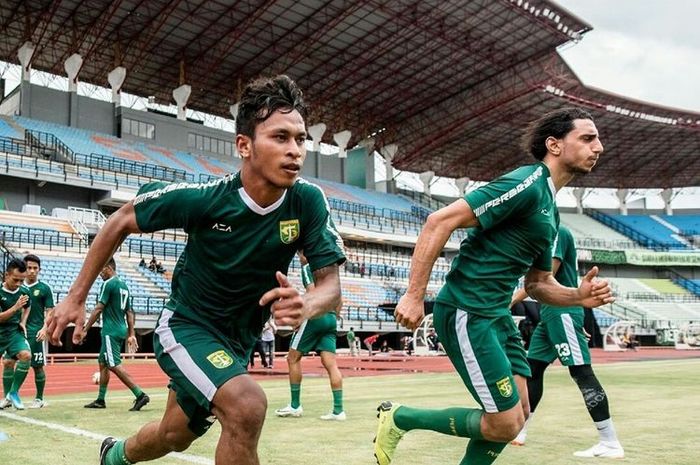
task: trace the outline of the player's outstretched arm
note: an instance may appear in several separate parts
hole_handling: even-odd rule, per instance
[[[398,323],[412,330],[420,324],[424,316],[423,301],[433,266],[452,233],[457,229],[461,227],[465,228],[477,226],[478,221],[468,203],[464,199],[460,199],[447,206],[429,215],[417,241],[412,257],[407,291],[405,295],[401,297],[395,311],[395,316]]]
[[[86,256],[84,263],[78,276],[63,301],[56,306],[52,317],[48,325],[49,341],[55,345],[61,345],[60,337],[66,327],[70,323],[75,323],[75,330],[73,336],[73,342],[77,344],[83,339],[83,324],[85,316],[85,303],[89,289],[108,260],[129,234],[141,232],[137,225],[135,211],[131,201],[112,214],[95,238]]]
[[[594,266],[583,278],[579,288],[565,287],[558,283],[551,272],[539,270],[532,268],[525,277],[525,288],[530,296],[542,303],[560,307],[571,306],[580,306],[588,308],[592,308],[611,303],[615,301],[608,281],[597,279],[598,268]]]

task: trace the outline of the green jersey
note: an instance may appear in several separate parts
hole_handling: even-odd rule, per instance
[[[101,334],[104,336],[110,336],[125,339],[127,334],[126,312],[131,310],[129,289],[127,285],[118,275],[114,275],[102,284],[98,299],[98,303],[102,304],[104,308],[102,312],[102,327]]]
[[[578,276],[577,255],[574,238],[568,228],[562,225],[559,228],[558,236],[554,246],[553,257],[559,259],[561,263],[555,277],[561,285],[574,288],[578,287]],[[583,307],[553,307],[542,303],[540,314],[542,320],[555,318],[563,312],[577,312],[583,315]]]
[[[266,207],[259,206],[244,190],[239,173],[206,183],[185,183],[175,184],[151,183],[143,186],[134,201],[137,222],[140,229],[147,232],[170,228],[183,228],[188,234],[188,242],[173,271],[172,288],[168,306],[179,316],[216,329],[246,344],[255,339],[269,316],[269,307],[261,308],[257,303],[264,293],[279,286],[275,276],[276,271],[287,273],[290,262],[298,249],[303,249],[312,270],[344,262],[343,244],[331,218],[327,200],[320,187],[300,179],[274,203]]]
[[[0,287],[0,311],[4,312],[12,307],[22,295],[26,295],[30,298],[24,308],[27,308],[31,306],[31,296],[29,291],[26,287],[22,285],[14,291],[7,290],[4,285]],[[21,320],[22,310],[17,311],[7,320],[0,322],[0,340],[3,336],[16,331]]]
[[[308,264],[302,266],[301,273],[302,284],[305,289],[309,286],[309,285],[314,283],[313,276],[311,272],[310,267]]]
[[[510,314],[509,307],[513,291],[520,277],[532,267],[545,271],[551,271],[552,246],[555,240],[559,223],[559,214],[555,201],[556,191],[545,163],[538,163],[521,167],[465,195],[466,200],[479,222],[479,226],[472,229],[461,244],[459,253],[453,261],[445,283],[436,300],[443,303],[486,317],[496,317]]]
[[[37,281],[32,284],[24,284],[29,291],[31,296],[31,307],[27,322],[27,331],[30,339],[43,327],[45,318],[45,311],[54,307],[53,294],[49,285],[41,281]]]

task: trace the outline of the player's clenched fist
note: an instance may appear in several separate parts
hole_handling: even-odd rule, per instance
[[[265,293],[261,298],[259,302],[259,306],[265,306],[272,302],[270,310],[276,325],[281,326],[290,326],[295,329],[303,322],[305,315],[305,303],[301,295],[297,289],[291,286],[286,276],[277,270],[276,277],[280,286]]]
[[[411,330],[415,330],[421,323],[424,317],[424,304],[422,299],[418,300],[411,298],[407,293],[399,300],[394,313],[397,323]]]

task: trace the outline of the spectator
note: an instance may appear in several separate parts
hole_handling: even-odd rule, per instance
[[[267,364],[266,368],[271,369],[273,368],[274,358],[274,351],[275,335],[277,328],[272,317],[265,323],[262,332],[262,338],[261,336],[263,352],[267,355]]]
[[[155,256],[153,256],[149,263],[148,268],[150,270],[154,272],[155,272],[158,264],[158,262]]]
[[[409,335],[406,335],[401,338],[402,346],[403,349],[405,354],[409,356],[412,355],[413,343],[413,337]]]
[[[255,364],[255,354],[258,353],[261,359],[263,367],[267,368],[268,365],[263,348],[262,342],[261,338],[258,338],[253,349],[250,354],[250,361],[249,359],[250,368],[254,368]]]
[[[147,266],[144,258],[141,258],[141,261],[140,261],[138,266],[141,267],[145,268]]]
[[[627,350],[632,349],[633,351],[637,351],[637,347],[639,343],[636,339],[636,335],[632,329],[627,329],[624,334],[622,340],[624,346]]]
[[[388,353],[392,351],[393,350],[388,344],[388,340],[385,339],[380,346],[380,347],[379,351],[383,353]]]
[[[355,357],[358,353],[358,339],[355,335],[353,326],[352,328],[351,326],[350,328],[346,335],[351,356]]]
[[[379,336],[379,334],[376,334],[366,337],[363,342],[368,350],[370,358],[373,354],[372,349],[372,345],[376,342]]]

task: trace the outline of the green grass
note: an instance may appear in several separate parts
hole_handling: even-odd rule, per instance
[[[434,375],[417,375],[350,378],[345,380],[346,410],[350,419],[344,423],[325,423],[316,418],[331,408],[330,390],[324,378],[307,378],[302,385],[302,401],[306,416],[298,419],[274,418],[274,409],[288,403],[288,387],[285,381],[266,381],[262,383],[269,400],[268,414],[260,445],[261,463],[287,465],[373,464],[372,439],[374,435],[376,406],[379,400],[391,399],[417,407],[475,406],[456,374]],[[624,462],[640,465],[689,465],[698,463],[696,444],[698,408],[700,404],[700,359],[678,361],[629,363],[597,366],[596,371],[610,398],[613,417],[627,456]],[[544,397],[529,431],[528,443],[524,448],[507,447],[496,463],[525,465],[602,463],[571,457],[573,451],[589,447],[597,441],[597,434],[583,405],[579,392],[564,369],[555,366],[547,373]],[[127,391],[112,391],[108,396],[108,409],[103,411],[84,410],[81,406],[93,397],[85,394],[50,398],[51,405],[45,409],[10,413],[102,434],[123,437],[135,432],[142,424],[159,418],[165,399],[165,392],[151,392],[153,399],[143,412],[127,412],[133,400]],[[0,464],[53,465],[97,464],[96,457],[99,441],[13,420],[0,414],[0,429],[11,436],[10,441],[0,442]],[[400,465],[459,464],[467,441],[430,432],[410,432],[400,444],[394,463]],[[195,442],[186,453],[212,459],[219,429],[217,424],[205,437]],[[165,458],[151,463],[180,465],[188,463],[177,459]]]

